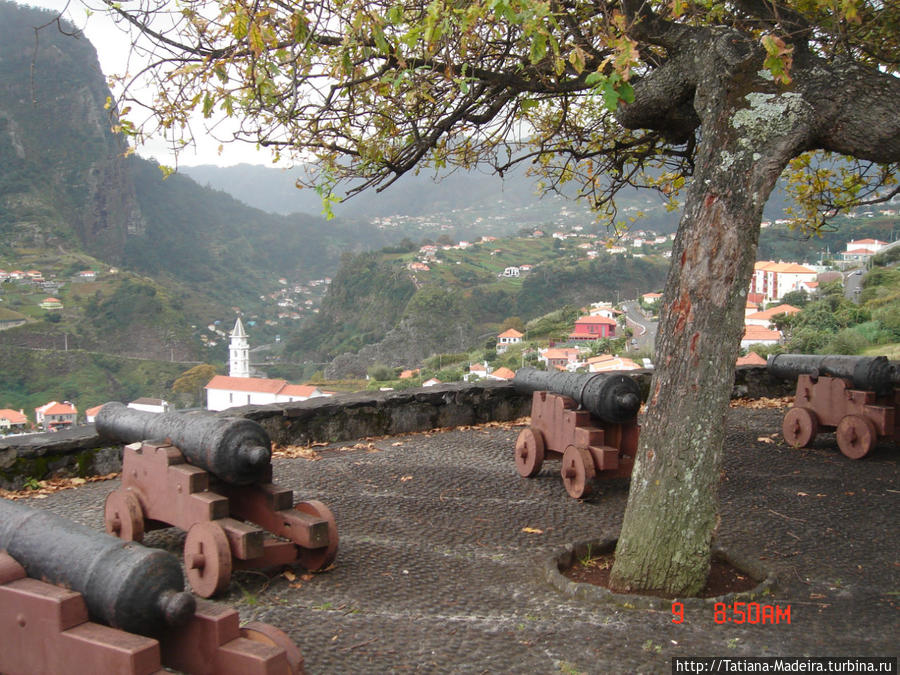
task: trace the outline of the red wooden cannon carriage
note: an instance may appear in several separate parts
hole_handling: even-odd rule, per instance
[[[194,675],[298,675],[303,672],[303,654],[285,633],[267,623],[251,623],[241,628],[236,610],[192,597],[184,588],[181,566],[171,553],[124,542],[72,522],[54,514],[0,498],[0,672],[9,675],[115,673],[119,675],[142,675],[164,673],[163,666]]]
[[[798,379],[794,405],[786,414],[782,424],[782,433],[787,443],[796,448],[809,446],[820,432],[834,431],[839,449],[847,458],[858,459],[865,457],[880,439],[900,441],[898,413],[900,409],[900,369],[885,357],[828,356],[784,354],[768,358],[768,369],[774,376],[784,379]]]
[[[310,571],[322,571],[334,561],[339,540],[334,516],[326,506],[315,499],[294,504],[292,491],[272,484],[267,434],[248,420],[227,420],[205,417],[188,420],[187,434],[172,428],[184,415],[145,413],[124,408],[121,404],[106,404],[97,416],[97,425],[102,434],[128,440],[144,434],[148,437],[166,437],[166,441],[139,441],[124,447],[121,487],[107,497],[105,508],[106,531],[126,540],[141,541],[146,530],[174,526],[186,531],[184,558],[187,577],[196,595],[211,597],[228,587],[233,569],[252,569],[298,565]],[[230,481],[195,464],[216,468],[223,464]],[[257,449],[265,446],[265,462],[259,461]],[[249,465],[250,478],[240,468]],[[231,425],[223,436],[222,423]],[[145,422],[156,426],[144,429]],[[241,459],[241,451],[251,449]]]
[[[563,483],[568,494],[577,499],[592,493],[594,478],[630,477],[636,455],[639,433],[636,417],[640,404],[639,390],[634,380],[619,374],[588,374],[552,373],[526,368],[518,371],[513,384],[521,390],[533,391],[531,424],[518,435],[515,451],[516,468],[522,477],[534,477],[539,473],[545,459],[560,459]]]

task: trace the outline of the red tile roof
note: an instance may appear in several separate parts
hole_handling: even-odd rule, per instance
[[[767,341],[778,340],[782,337],[779,331],[772,330],[756,325],[749,325],[745,327],[744,334],[742,338],[743,341],[749,341],[753,340],[758,341]]]
[[[799,308],[786,304],[782,304],[764,311],[756,312],[746,316],[746,319],[770,319],[778,314],[786,314],[790,315],[795,314],[801,311]]]
[[[234,377],[222,375],[215,375],[205,388],[211,389],[242,391],[277,394],[280,390],[287,385],[287,381],[282,379],[252,378]]]
[[[750,352],[745,356],[739,357],[736,362],[736,366],[755,365],[766,365],[767,361],[755,352]]]
[[[310,385],[297,385],[287,384],[277,393],[288,396],[295,396],[310,397],[320,392],[317,387]]]
[[[578,324],[594,324],[617,325],[617,322],[613,319],[600,315],[590,315],[578,318],[575,323],[577,327]]]
[[[41,413],[46,416],[49,415],[64,415],[77,414],[77,408],[69,403],[60,403],[52,400],[51,402],[35,409],[36,411]]]
[[[10,409],[0,409],[0,419],[6,419],[12,424],[23,424],[27,423],[27,417],[22,413],[18,411]]]

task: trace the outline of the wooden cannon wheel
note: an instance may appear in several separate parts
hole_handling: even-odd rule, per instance
[[[313,549],[297,546],[297,559],[300,565],[309,571],[318,571],[323,570],[333,563],[336,557],[338,545],[338,533],[335,519],[330,509],[321,502],[316,500],[309,500],[293,505],[295,510],[324,519],[328,522],[328,546]]]
[[[232,557],[229,543],[223,528],[213,521],[195,523],[189,530],[184,543],[184,560],[186,574],[193,592],[206,599],[227,588],[230,582],[232,570]]]
[[[522,430],[518,436],[515,448],[515,463],[519,474],[523,477],[534,477],[540,472],[545,455],[545,445],[541,431],[530,426]]]
[[[814,411],[804,407],[794,407],[787,412],[784,418],[782,426],[783,437],[788,444],[795,448],[807,447],[815,438],[819,430],[819,422],[818,417]]]
[[[570,496],[577,499],[588,495],[593,491],[592,480],[596,473],[593,458],[589,450],[573,445],[569,445],[564,452],[562,460],[561,473],[565,489]]]
[[[839,448],[844,455],[852,459],[861,459],[869,453],[876,443],[878,435],[874,423],[866,417],[855,415],[847,415],[840,420],[836,430],[836,437]]]
[[[105,500],[104,511],[104,523],[106,532],[123,540],[141,542],[144,535],[144,515],[138,498],[133,492],[123,489],[119,489],[110,493]]]
[[[287,634],[272,625],[260,622],[251,622],[241,627],[241,636],[252,641],[280,648],[285,651],[291,675],[302,675],[304,671],[304,660],[300,650]]]

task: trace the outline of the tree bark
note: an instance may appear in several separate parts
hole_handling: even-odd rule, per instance
[[[787,162],[808,146],[811,131],[812,109],[797,93],[781,92],[757,74],[758,55],[750,57],[746,66],[736,62],[723,65],[709,58],[712,48],[700,57],[694,105],[702,123],[695,169],[674,246],[657,341],[654,378],[642,425],[640,444],[610,583],[613,589],[623,591],[660,591],[683,596],[696,595],[705,586],[718,516],[717,491],[722,463],[725,420],[743,328],[744,310],[756,253],[763,206]]]

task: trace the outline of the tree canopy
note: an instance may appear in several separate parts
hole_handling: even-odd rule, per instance
[[[143,0],[125,5],[105,0],[113,13],[135,32],[134,41],[146,64],[133,77],[151,84],[153,96],[130,96],[127,76],[118,94],[126,132],[140,133],[156,124],[178,144],[190,141],[192,114],[231,116],[240,123],[234,134],[297,160],[318,159],[312,179],[327,201],[342,180],[351,194],[369,188],[383,189],[407,171],[488,163],[501,173],[516,162],[527,162],[544,176],[547,189],[564,189],[590,200],[596,209],[614,211],[611,198],[622,185],[652,186],[670,197],[685,187],[686,195],[662,306],[654,375],[610,584],[617,589],[696,594],[704,585],[718,519],[716,495],[722,459],[723,429],[763,207],[778,177],[789,167],[799,199],[798,213],[815,229],[827,215],[858,202],[885,200],[895,195],[900,146],[900,78],[900,6],[881,0],[506,0],[324,0],[320,2]],[[130,99],[142,99],[154,124],[141,124]]]
[[[870,68],[869,73],[894,74],[900,59],[900,12],[895,3],[859,0],[737,0],[618,1],[607,3],[505,0],[460,3],[449,0],[290,3],[141,0],[139,9],[107,2],[134,34],[139,72],[118,77],[124,116],[145,123],[123,122],[123,129],[135,133],[163,130],[177,148],[193,139],[196,112],[212,120],[225,115],[239,121],[239,126],[222,125],[223,140],[245,139],[297,160],[318,160],[311,181],[328,196],[337,181],[349,180],[350,195],[370,187],[384,188],[406,171],[490,162],[500,173],[516,161],[529,161],[545,174],[549,189],[567,183],[602,208],[623,184],[655,187],[674,196],[692,171],[699,118],[693,106],[698,84],[692,60],[710,46],[736,64],[757,51],[769,78],[785,87],[826,86],[833,110],[883,97],[884,91],[855,92],[829,88],[840,80],[834,69]],[[858,125],[820,135],[822,148],[865,160],[797,158],[792,167],[799,216],[818,226],[823,215],[873,197],[872,187],[894,182],[896,145],[885,147]],[[131,97],[134,82],[149,82],[154,96]],[[149,121],[131,107],[134,102],[150,110]],[[880,191],[879,200],[897,192]]]

